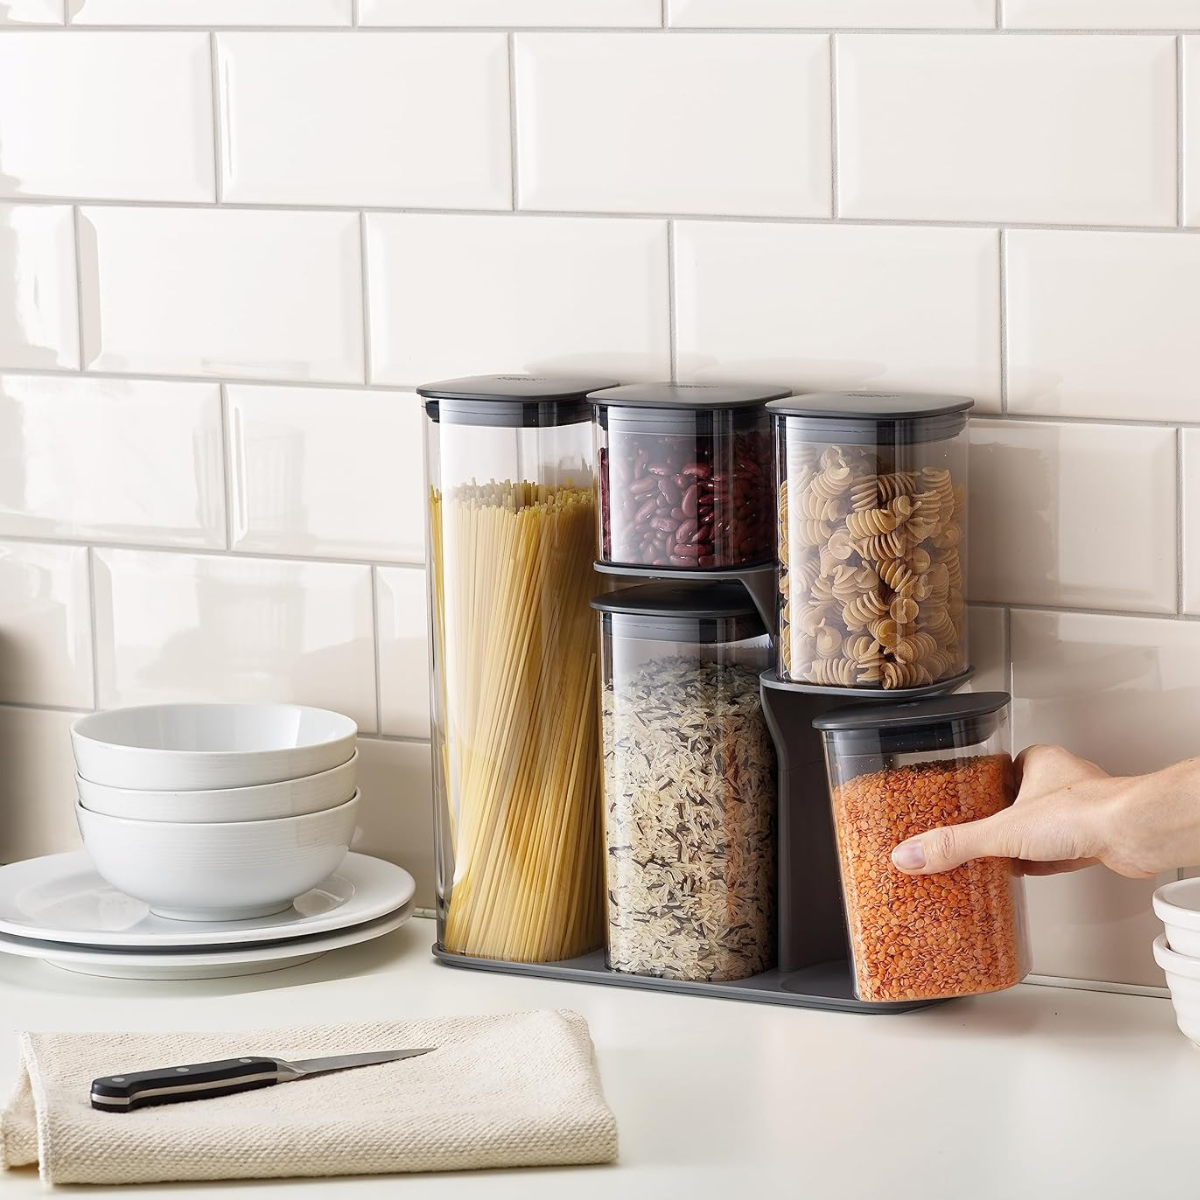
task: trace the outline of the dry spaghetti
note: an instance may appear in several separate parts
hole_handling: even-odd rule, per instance
[[[554,961],[598,948],[603,938],[603,895],[600,838],[596,647],[591,609],[594,503],[591,489],[493,482],[459,486],[444,496],[435,489],[431,497],[434,647],[440,682],[437,739],[441,789],[449,801],[438,836],[444,855],[441,888],[442,942],[448,950],[467,955],[525,962]]]

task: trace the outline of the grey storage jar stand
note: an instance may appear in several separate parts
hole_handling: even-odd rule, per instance
[[[847,703],[893,703],[951,694],[971,678],[974,669],[961,663],[951,676],[911,687],[829,686],[783,678],[773,666],[760,675],[762,709],[776,750],[778,789],[776,820],[775,966],[748,978],[721,982],[668,979],[609,970],[603,949],[559,962],[526,964],[456,955],[435,945],[434,955],[447,964],[477,970],[816,1009],[882,1015],[912,1011],[944,1001],[869,1003],[855,998],[822,738],[812,722]],[[962,433],[971,401],[958,397],[842,393],[791,397],[788,388],[650,384],[608,388],[589,397],[594,407],[600,494],[597,573],[627,579],[632,586],[650,580],[678,583],[735,582],[746,590],[778,650],[780,566],[771,556],[733,564],[709,553],[710,565],[690,567],[671,561],[672,544],[656,555],[647,540],[626,539],[625,547],[647,546],[641,557],[668,561],[635,562],[619,557],[618,523],[607,511],[613,500],[613,462],[619,453],[636,455],[642,438],[679,439],[679,445],[709,451],[679,466],[711,466],[722,457],[736,468],[735,436],[744,459],[747,436],[761,433],[768,412],[777,461],[786,448],[786,420],[802,417],[800,429],[829,445],[849,444],[900,447],[933,445]],[[774,537],[779,522],[777,478],[770,492],[770,526]],[[679,471],[658,476],[676,485],[697,478]],[[673,506],[656,501],[657,519],[669,524]],[[727,561],[751,537],[722,547]],[[757,498],[753,487],[740,495],[741,504],[753,506]],[[769,449],[756,465],[769,472]],[[658,491],[668,503],[676,494],[668,487]],[[644,502],[625,511],[635,519]],[[781,461],[776,476],[787,474]]]

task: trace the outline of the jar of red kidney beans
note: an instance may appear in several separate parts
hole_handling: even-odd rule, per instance
[[[592,394],[598,485],[599,556],[602,562],[628,566],[710,570],[745,567],[774,561],[775,549],[773,506],[772,452],[766,401],[791,395],[790,390],[760,386],[656,383],[616,387]]]

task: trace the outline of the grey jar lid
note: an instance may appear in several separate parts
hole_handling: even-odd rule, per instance
[[[952,694],[893,703],[868,703],[839,707],[820,714],[812,722],[814,728],[824,733],[838,754],[897,753],[917,753],[974,746],[986,741],[998,728],[1011,699],[1007,692],[953,693]]]
[[[592,376],[549,376],[518,374],[498,374],[458,378],[419,385],[415,390],[423,399],[426,413],[432,421],[454,424],[506,427],[545,427],[574,424],[590,420],[591,410],[587,397],[591,394],[617,385],[612,381]]]

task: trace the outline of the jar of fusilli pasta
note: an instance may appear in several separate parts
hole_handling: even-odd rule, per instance
[[[789,394],[788,389],[748,385],[649,383],[607,389],[592,397],[598,482],[598,558],[605,563],[679,571],[720,570],[769,564],[774,554],[773,484],[770,465],[771,443],[766,401]]]
[[[782,679],[834,688],[902,690],[933,686],[960,676],[967,668],[965,585],[967,514],[967,411],[974,402],[964,397],[857,393],[814,393],[770,402],[775,444],[779,602],[777,670]]]

